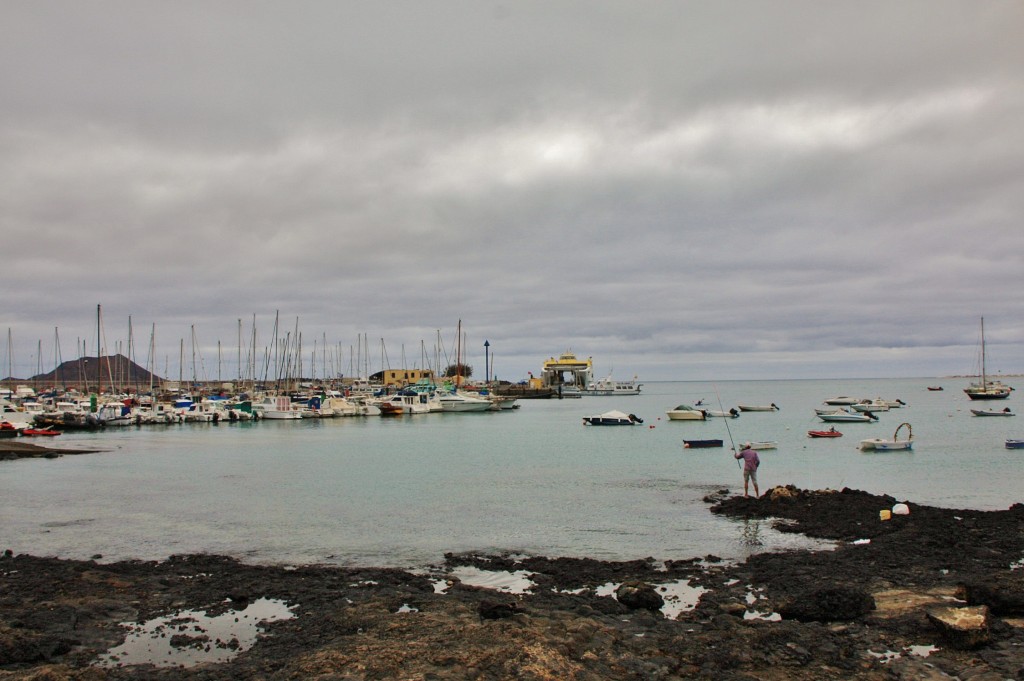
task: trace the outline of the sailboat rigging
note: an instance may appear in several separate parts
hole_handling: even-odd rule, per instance
[[[984,320],[982,316],[981,321],[981,363],[979,381],[970,383],[964,391],[971,400],[987,400],[1004,399],[1008,397],[1013,389],[998,380],[989,380],[987,376],[986,363],[986,353],[984,329]]]

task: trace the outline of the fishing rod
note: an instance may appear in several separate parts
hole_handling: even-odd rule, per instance
[[[736,451],[735,445],[729,424],[730,419],[726,416],[725,422],[727,433],[728,434],[732,451]],[[723,413],[725,411],[716,384],[713,384],[713,386],[720,409]],[[737,466],[740,467],[739,459],[736,459]]]

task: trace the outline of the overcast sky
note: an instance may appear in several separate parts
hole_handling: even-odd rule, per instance
[[[1024,3],[1013,0],[831,2],[543,1],[56,2],[40,0],[0,4],[0,233],[5,287],[0,344],[18,377],[52,369],[55,359],[96,353],[96,306],[102,305],[104,350],[125,347],[131,317],[135,361],[175,376],[182,344],[191,364],[193,338],[207,377],[235,375],[240,319],[246,346],[255,320],[258,352],[271,345],[276,314],[281,338],[300,329],[304,357],[326,342],[349,375],[351,350],[362,333],[370,340],[371,371],[380,369],[382,341],[391,368],[422,366],[421,348],[433,355],[439,333],[450,354],[461,318],[468,364],[482,377],[487,339],[497,377],[517,381],[563,350],[594,358],[596,374],[645,380],[924,376],[972,373],[978,364],[979,317],[985,317],[990,372],[1024,373]]]

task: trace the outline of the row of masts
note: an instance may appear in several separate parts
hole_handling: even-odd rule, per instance
[[[216,385],[231,381],[234,389],[255,391],[258,387],[280,391],[294,389],[296,383],[305,382],[339,385],[357,379],[368,382],[372,375],[369,334],[360,334],[355,345],[349,345],[347,373],[343,361],[344,353],[342,343],[328,344],[325,332],[314,342],[306,363],[303,350],[303,336],[296,317],[294,329],[281,333],[279,312],[276,311],[271,343],[259,350],[256,318],[253,314],[251,328],[245,333],[242,318],[238,319],[236,359],[237,373],[228,379],[224,374],[224,346],[217,340]],[[164,355],[163,378],[157,377],[156,324],[151,325],[145,365],[138,364],[136,343],[132,317],[128,317],[128,341],[115,341],[113,358],[109,355],[101,305],[96,306],[96,359],[100,365],[90,372],[85,364],[90,360],[86,341],[80,338],[76,340],[77,370],[68,371],[62,355],[59,328],[54,326],[53,349],[54,385],[76,384],[88,392],[102,393],[105,388],[118,392],[153,392],[172,382],[170,355]],[[189,342],[190,360],[186,360],[186,341],[179,339],[177,384],[208,385],[215,380],[208,375],[196,328],[191,325]],[[436,377],[441,375],[443,363],[455,368],[459,380],[463,377],[462,334],[460,319],[455,346],[460,348],[454,365],[450,364],[439,329],[432,354],[428,353],[426,341],[420,341],[419,359],[412,367],[426,370]],[[14,378],[12,332],[9,327],[7,337],[7,382],[26,380]],[[43,344],[41,338],[37,343],[35,376],[30,379],[38,390],[39,377],[43,376]],[[384,339],[380,338],[380,372],[392,369]],[[137,377],[133,382],[131,365],[143,367],[149,379],[146,385],[140,385]],[[408,368],[404,343],[401,347],[401,368]],[[118,357],[126,357],[130,364],[113,360]],[[185,376],[187,367],[191,367],[191,376]]]

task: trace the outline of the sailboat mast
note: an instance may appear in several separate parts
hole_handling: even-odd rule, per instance
[[[97,395],[102,394],[102,382],[101,357],[101,306],[99,303],[97,306],[97,386]]]
[[[984,318],[981,316],[981,382],[982,390],[986,390],[987,386],[986,363],[985,335],[984,334]]]

